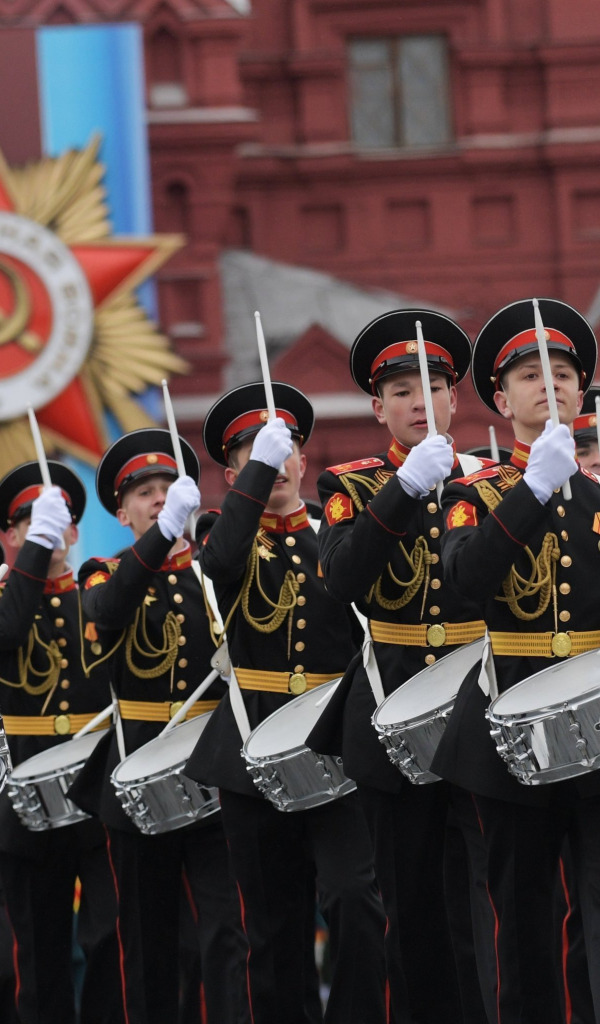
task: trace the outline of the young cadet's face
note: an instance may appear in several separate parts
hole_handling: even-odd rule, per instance
[[[306,467],[306,457],[301,451],[298,443],[294,440],[292,453],[281,467],[283,471],[278,473],[270,495],[266,510],[284,516],[296,510],[301,502],[300,495],[300,486]],[[236,448],[232,462],[225,471],[226,482],[231,486],[239,473],[249,461],[253,438]]]
[[[164,505],[168,489],[174,478],[165,474],[156,474],[144,478],[138,483],[127,488],[122,498],[121,506],[117,511],[117,518],[121,525],[130,527],[136,540],[145,534],[156,521],[159,513]]]
[[[579,441],[576,440],[576,450],[577,458],[582,467],[600,477],[600,452],[597,441],[587,437]]]
[[[428,432],[424,397],[420,373],[416,370],[408,370],[385,379],[380,386],[380,396],[372,398],[372,407],[379,423],[387,426],[396,440],[407,447],[413,447],[425,438]],[[448,385],[447,375],[430,371],[431,394],[437,432],[444,435],[448,432],[452,416],[456,409],[456,388]]]
[[[515,436],[523,442],[531,444],[542,431],[550,415],[542,369],[539,355],[531,354],[520,358],[503,376],[502,389],[495,394],[494,399],[498,410],[504,418],[511,420]],[[549,356],[560,423],[570,425],[580,411],[584,395],[579,386],[579,372],[569,357],[550,351]]]

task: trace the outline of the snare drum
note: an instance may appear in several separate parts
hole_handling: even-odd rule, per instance
[[[327,697],[338,682],[339,678],[306,691],[273,713],[254,729],[244,744],[242,753],[254,782],[263,795],[280,811],[302,811],[344,796],[356,789],[356,783],[344,775],[341,758],[315,753],[305,745],[305,739],[316,724],[324,708]]]
[[[560,781],[592,771],[600,767],[600,650],[596,649],[571,658],[557,662],[509,688],[494,700],[486,713],[490,723],[490,732],[499,753],[514,776],[524,785],[536,785]]]
[[[452,710],[458,690],[465,676],[482,659],[484,638],[458,648],[410,678],[384,700],[377,708],[372,718],[372,723],[392,762],[413,784],[424,784],[438,781],[439,777],[430,771],[430,766]]]
[[[48,830],[73,824],[88,818],[88,814],[75,805],[66,794],[99,741],[109,731],[105,729],[88,733],[51,747],[24,761],[12,771],[7,791],[14,810],[27,829],[36,832]]]
[[[186,826],[219,810],[218,792],[216,788],[205,787],[183,775],[182,771],[213,712],[207,712],[182,723],[146,743],[119,763],[112,773],[111,780],[125,812],[142,833],[149,835],[167,832]]]

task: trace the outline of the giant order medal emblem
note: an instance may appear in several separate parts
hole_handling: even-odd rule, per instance
[[[8,420],[24,414],[28,403],[36,409],[42,407],[59,395],[78,373],[86,358],[92,338],[94,306],[87,279],[79,263],[56,235],[37,223],[17,214],[0,211],[0,420]]]

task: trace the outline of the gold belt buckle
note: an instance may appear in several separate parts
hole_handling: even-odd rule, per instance
[[[443,625],[439,624],[434,624],[428,627],[426,636],[428,644],[433,647],[439,647],[445,644],[446,638],[446,631]]]
[[[179,710],[180,710],[184,703],[184,701],[177,701],[172,703],[171,704],[169,710],[169,718],[172,719]]]
[[[558,632],[553,635],[551,642],[551,648],[554,655],[558,657],[566,657],[571,653],[572,643],[570,636],[564,632]]]
[[[58,715],[54,721],[54,730],[57,735],[66,735],[70,733],[70,715]]]
[[[289,689],[292,694],[299,695],[306,691],[307,687],[307,683],[306,676],[302,673],[294,673],[290,676],[289,685]]]

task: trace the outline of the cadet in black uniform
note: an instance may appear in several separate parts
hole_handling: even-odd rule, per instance
[[[209,455],[224,466],[229,489],[220,514],[203,515],[197,526],[201,565],[213,582],[228,637],[229,651],[251,729],[307,689],[341,675],[354,651],[351,614],[328,595],[317,569],[317,540],[299,493],[306,460],[301,448],[312,431],[313,410],[305,395],[287,384],[273,383],[277,417],[268,424],[263,384],[247,384],[225,395],[211,408],[204,425],[204,440]],[[314,954],[314,898],[307,903],[307,883],[315,869],[319,904],[330,930],[331,988],[324,1019],[333,1024],[377,1024],[385,1019],[383,946],[384,916],[374,877],[369,836],[355,793],[307,810],[284,813],[258,794],[240,753],[242,742],[228,693],[219,706],[186,767],[186,775],[219,787],[224,824],[242,903],[244,924],[249,941],[248,982],[253,1024],[305,1024],[309,1019],[305,970],[307,913],[313,923],[311,943]]]
[[[111,702],[103,657],[86,637],[75,580],[67,561],[70,546],[77,540],[77,525],[85,506],[85,490],[75,473],[57,462],[48,463],[54,486],[43,492],[39,464],[31,461],[16,468],[0,481],[0,526],[18,554],[0,600],[0,703],[14,767],[51,746],[65,742]],[[124,1019],[120,1011],[116,904],[104,834],[98,822],[89,820],[41,832],[29,831],[16,816],[5,788],[0,798],[0,870],[14,942],[17,1011],[22,1024],[74,1024],[76,1018],[72,951],[74,887],[78,875],[83,883],[78,921],[78,939],[87,956],[80,1015],[81,1024],[113,1024]]]
[[[213,647],[201,586],[192,568],[190,544],[182,538],[186,521],[199,504],[197,456],[185,441],[181,441],[187,476],[178,478],[171,437],[166,430],[142,429],[120,438],[104,455],[97,472],[97,491],[103,506],[133,531],[135,543],[117,559],[90,559],[79,570],[83,603],[102,643],[119,644],[112,660],[112,677],[119,702],[125,750],[128,755],[158,735],[174,712],[209,672]],[[119,904],[119,926],[123,949],[123,994],[128,1024],[168,1024],[177,1020],[179,991],[178,943],[180,899],[183,868],[197,914],[207,1024],[235,1024],[246,1019],[243,966],[246,950],[225,840],[218,815],[196,824],[154,835],[144,835],[123,812],[108,777],[120,759],[115,734],[101,765],[87,765],[78,788],[78,800],[93,800],[92,783],[101,767],[103,774],[100,796],[95,798],[96,811],[107,826]],[[188,711],[187,718],[214,709],[226,686],[221,679]]]
[[[448,484],[444,496],[446,528],[443,545],[444,573],[453,586],[475,599],[488,626],[499,693],[558,660],[599,646],[597,594],[600,559],[599,547],[600,493],[597,480],[585,470],[577,471],[570,426],[581,408],[582,391],[593,378],[597,346],[590,326],[575,309],[557,300],[545,299],[540,302],[561,425],[552,429],[536,339],[532,301],[522,300],[500,310],[481,330],[473,351],[473,379],[480,398],[513,424],[516,442],[509,462]],[[478,831],[486,843],[488,868],[485,882],[496,923],[493,953],[496,963],[494,1022],[505,1024],[553,1024],[572,1019],[569,991],[564,1002],[555,946],[554,896],[563,838],[567,832],[581,903],[596,1021],[600,1020],[600,832],[598,828],[600,779],[597,773],[541,786],[524,786],[511,775],[497,752],[484,715],[494,689],[493,673],[473,670],[463,683],[432,768],[457,786],[453,799],[468,836]],[[560,487],[569,479],[572,499],[566,501]]]
[[[371,398],[376,418],[392,435],[388,448],[377,455],[326,469],[317,482],[324,515],[318,541],[327,590],[342,601],[354,601],[368,619],[377,665],[385,695],[450,651],[483,635],[484,625],[475,607],[446,582],[441,571],[440,546],[443,523],[435,489],[436,482],[463,474],[460,460],[479,468],[480,460],[457,455],[447,433],[456,404],[456,383],[469,369],[471,346],[468,337],[451,319],[432,311],[415,309],[387,312],[366,326],[354,342],[349,359],[353,379]],[[456,957],[460,966],[470,957],[471,971],[463,973],[460,994],[446,911],[443,882],[448,796],[444,783],[413,786],[390,761],[371,723],[377,702],[361,659],[356,659],[309,739],[320,749],[341,751],[345,769],[356,780],[374,840],[376,873],[388,919],[386,946],[393,1021],[430,1024],[482,1019],[483,1009],[474,967],[472,943]],[[422,323],[437,434],[427,438],[426,408],[419,368],[415,321]]]
[[[573,423],[573,435],[575,440],[577,460],[582,467],[600,477],[600,452],[598,442],[598,435],[596,409],[596,397],[600,395],[600,386],[590,386],[584,397],[581,411]]]

